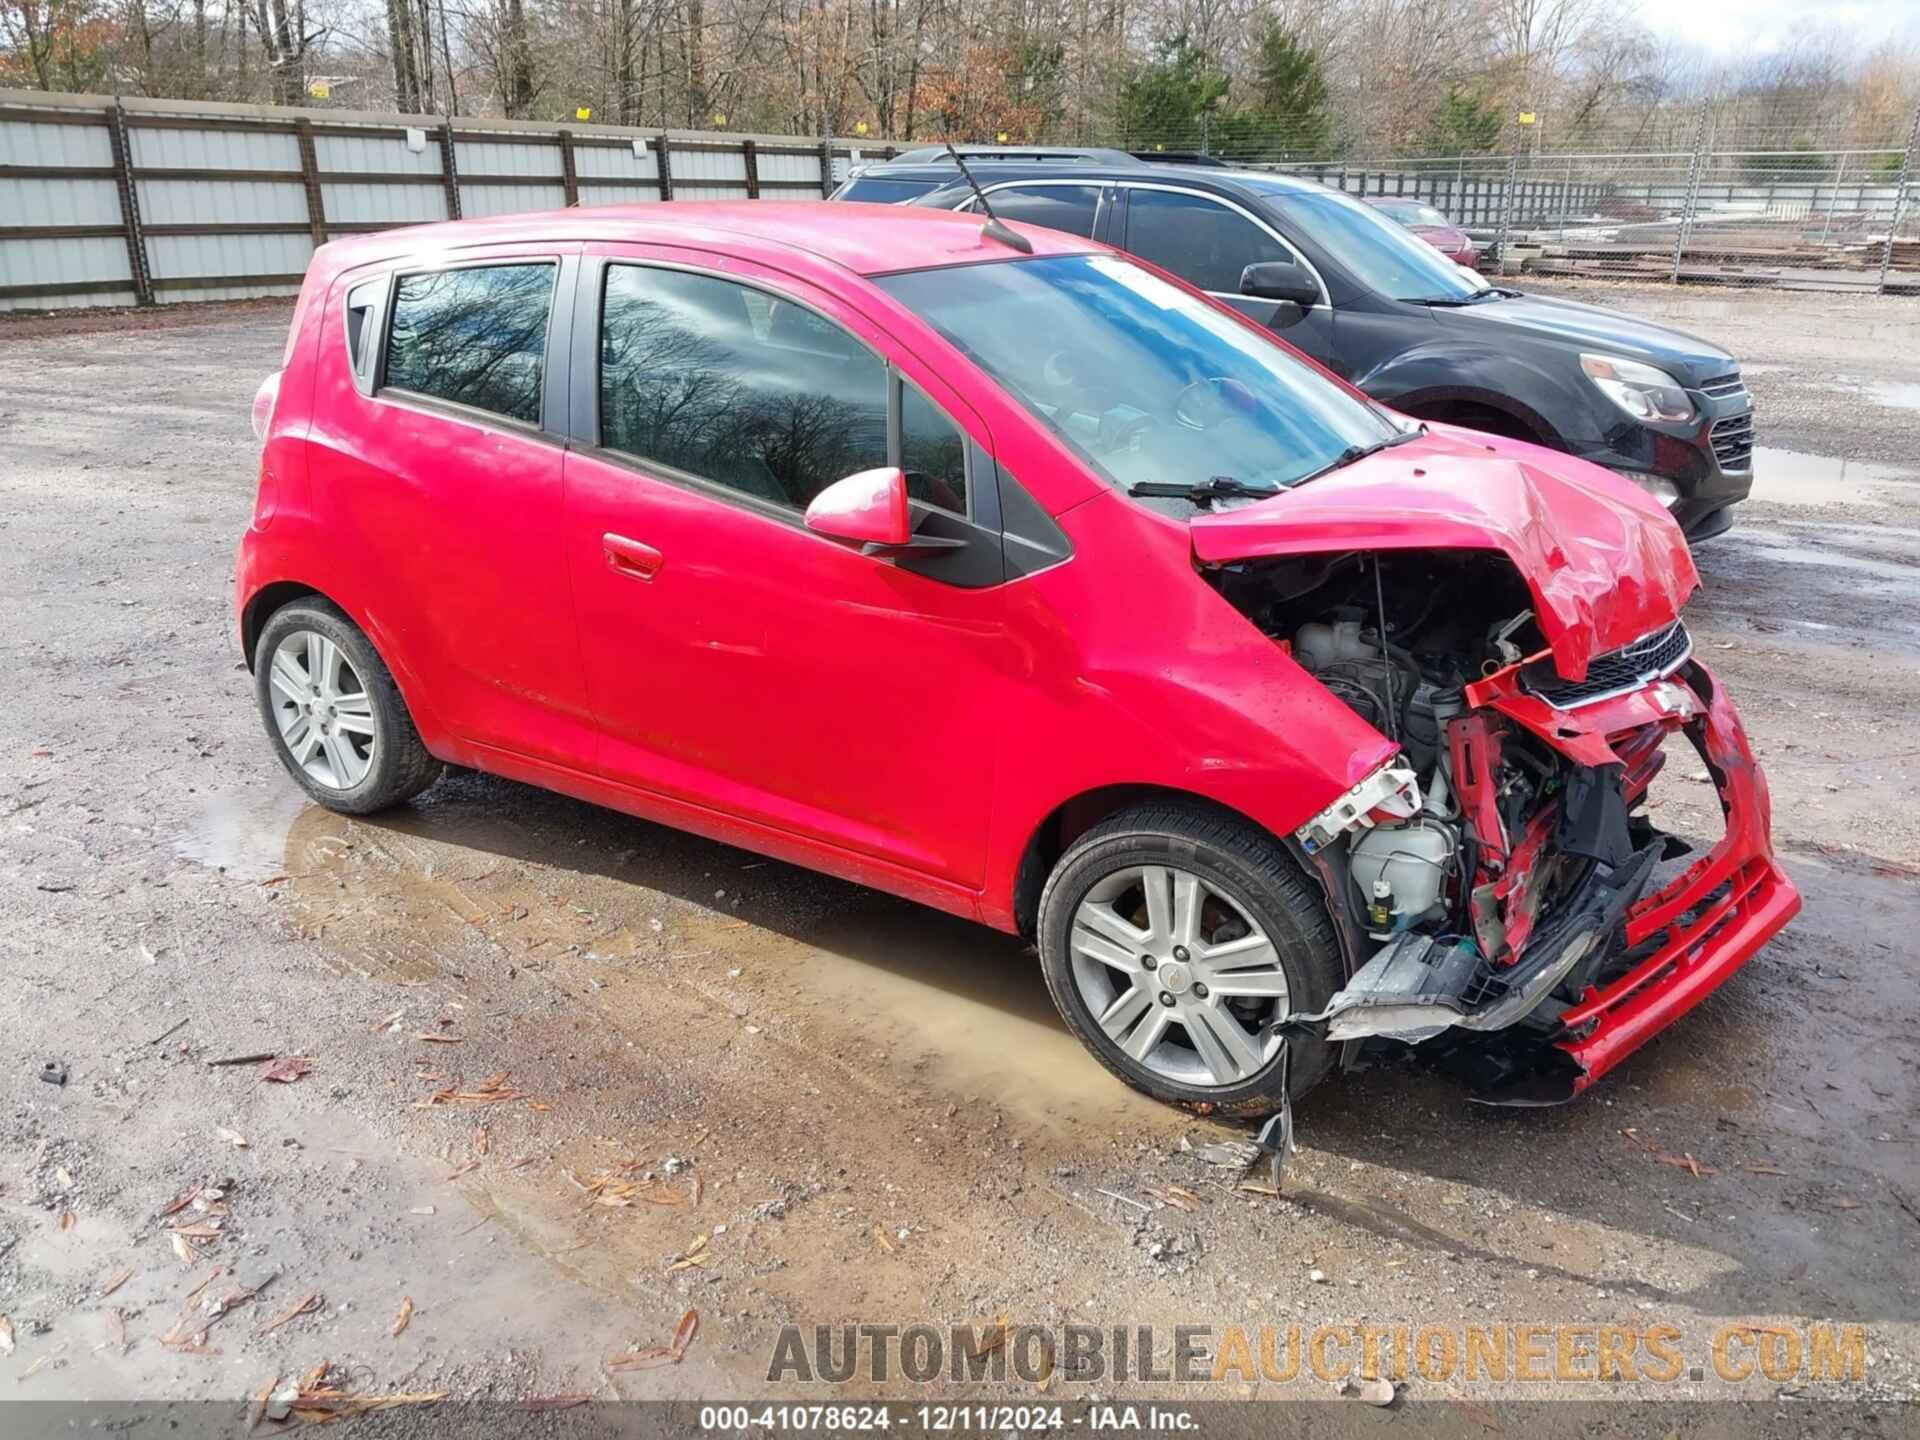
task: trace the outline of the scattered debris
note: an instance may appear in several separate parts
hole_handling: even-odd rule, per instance
[[[885,1228],[877,1222],[872,1225],[871,1234],[882,1250],[890,1253],[897,1252],[900,1247],[888,1234]]]
[[[673,1273],[691,1268],[703,1267],[710,1263],[712,1256],[708,1248],[709,1234],[703,1231],[691,1242],[686,1251],[673,1259],[667,1268],[667,1273]]]
[[[669,1207],[680,1207],[699,1202],[700,1182],[696,1176],[688,1193],[677,1192],[645,1174],[646,1162],[636,1159],[628,1159],[585,1179],[570,1169],[564,1173],[571,1182],[592,1197],[592,1203],[612,1207],[628,1207],[637,1202]],[[532,1157],[522,1157],[507,1168],[515,1168]]]
[[[442,1044],[457,1044],[464,1043],[463,1037],[446,1034],[427,1032],[415,1033],[414,1037],[415,1041]]]
[[[1178,1185],[1169,1185],[1165,1187],[1146,1186],[1147,1193],[1163,1203],[1185,1211],[1196,1210],[1203,1202],[1202,1197],[1196,1192]]]
[[[65,1063],[56,1059],[49,1059],[41,1063],[38,1073],[41,1080],[63,1088],[67,1082],[68,1069]]]
[[[190,1023],[191,1017],[185,1017],[145,1043],[149,1046],[157,1044],[173,1035]]]
[[[1689,1171],[1696,1179],[1719,1173],[1714,1167],[1702,1165],[1691,1153],[1673,1154],[1657,1151],[1653,1157],[1660,1163]]]
[[[405,1009],[400,1009],[393,1012],[375,1024],[372,1028],[372,1033],[378,1034],[384,1031],[391,1031],[397,1028],[400,1022],[405,1016]]]
[[[469,1091],[451,1086],[435,1091],[424,1100],[415,1103],[421,1108],[445,1104],[490,1104],[524,1098],[524,1092],[508,1088],[509,1072],[502,1071],[491,1076]]]
[[[1391,1406],[1396,1398],[1396,1387],[1391,1381],[1377,1377],[1348,1377],[1337,1384],[1336,1393],[1343,1398],[1357,1399],[1378,1407]]]
[[[337,1419],[354,1417],[405,1406],[432,1404],[447,1398],[447,1391],[400,1393],[380,1395],[357,1395],[345,1388],[345,1375],[335,1377],[329,1361],[322,1361],[295,1383],[270,1395],[263,1413],[268,1420],[296,1420],[306,1423],[322,1423]]]
[[[390,1328],[390,1336],[397,1338],[407,1329],[414,1312],[415,1306],[410,1296],[405,1296],[402,1300]]]
[[[680,1363],[689,1345],[697,1333],[699,1322],[698,1310],[690,1308],[681,1316],[669,1345],[634,1349],[609,1355],[604,1366],[610,1372],[630,1371]]]
[[[186,1236],[176,1231],[170,1233],[170,1241],[174,1252],[184,1266],[191,1268],[197,1263],[198,1257],[194,1248]]]
[[[226,1057],[211,1058],[203,1062],[210,1068],[245,1065],[267,1062],[276,1059],[277,1052],[259,1052]]]
[[[281,1377],[276,1373],[260,1386],[253,1396],[249,1408],[245,1429],[248,1433],[258,1427],[265,1415]],[[280,1418],[284,1418],[285,1413],[284,1409]]]
[[[307,1294],[285,1311],[256,1327],[255,1336],[264,1336],[303,1315],[318,1311],[324,1303],[321,1293],[316,1291]]]
[[[1742,1166],[1743,1170],[1748,1173],[1758,1175],[1784,1176],[1787,1172],[1780,1168],[1771,1164],[1761,1163],[1749,1163]]]
[[[103,1299],[110,1296],[118,1290],[135,1272],[132,1267],[128,1267],[111,1276],[103,1285],[99,1292],[99,1298]]]
[[[312,1068],[311,1061],[305,1057],[289,1056],[279,1060],[262,1072],[262,1080],[289,1084],[298,1081],[310,1072]]]
[[[124,1315],[118,1307],[111,1307],[105,1313],[108,1338],[106,1343],[124,1356],[129,1347]]]
[[[1095,1193],[1114,1200],[1132,1207],[1145,1213],[1149,1211],[1151,1207],[1131,1198],[1108,1189],[1097,1188]]]
[[[249,1142],[245,1136],[227,1127],[216,1127],[218,1135],[234,1147],[242,1149],[248,1148]]]

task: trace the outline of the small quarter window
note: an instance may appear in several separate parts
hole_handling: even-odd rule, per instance
[[[1093,185],[1012,185],[991,191],[987,195],[995,215],[1004,220],[1023,222],[1089,238],[1093,235],[1099,192]]]
[[[901,434],[900,459],[910,498],[966,517],[969,513],[965,440],[962,432],[915,387],[903,381],[901,385]]]
[[[1126,248],[1206,292],[1238,294],[1242,272],[1250,264],[1294,259],[1290,251],[1247,217],[1212,199],[1190,194],[1135,188],[1129,194]]]
[[[548,323],[557,267],[547,263],[471,267],[405,276],[398,281],[384,379],[388,386],[489,411],[528,424],[540,423],[541,390]]]

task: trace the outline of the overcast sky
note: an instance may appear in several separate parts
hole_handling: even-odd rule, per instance
[[[1866,47],[1890,38],[1920,43],[1920,0],[1636,0],[1640,17],[1656,34],[1694,45],[1712,58],[1729,59],[1779,48],[1789,43],[1796,32],[1832,30],[1857,37]]]

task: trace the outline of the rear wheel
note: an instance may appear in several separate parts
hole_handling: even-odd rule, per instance
[[[1297,1097],[1325,1076],[1333,1051],[1324,1042],[1294,1038],[1289,1066],[1282,1067],[1279,1023],[1290,1014],[1320,1010],[1341,983],[1340,953],[1319,897],[1278,842],[1244,821],[1194,805],[1169,802],[1132,807],[1095,826],[1063,855],[1042,893],[1038,927],[1042,966],[1052,997],[1072,1030],[1106,1066],[1129,1084],[1164,1101],[1257,1115],[1278,1107],[1284,1082]]]
[[[254,666],[257,698],[270,740],[287,771],[319,804],[343,813],[366,814],[400,803],[430,786],[443,769],[426,751],[391,675],[366,637],[338,608],[323,600],[309,599],[289,603],[268,618],[257,643]]]

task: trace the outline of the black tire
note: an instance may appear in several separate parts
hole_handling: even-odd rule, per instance
[[[288,773],[319,804],[340,814],[371,814],[411,799],[437,781],[444,767],[425,748],[392,675],[366,636],[334,604],[314,596],[292,601],[273,613],[263,626],[255,648],[254,674],[257,704],[272,748]],[[296,760],[281,735],[270,677],[272,659],[283,640],[296,631],[316,632],[338,645],[361,682],[370,701],[375,734],[367,773],[348,789],[322,783]]]
[[[1042,970],[1052,998],[1069,1027],[1103,1065],[1129,1085],[1157,1099],[1201,1112],[1255,1116],[1270,1113],[1279,1107],[1282,1067],[1277,1056],[1249,1080],[1230,1086],[1188,1085],[1145,1068],[1105,1033],[1078,987],[1072,970],[1071,938],[1076,912],[1097,883],[1133,865],[1165,865],[1188,871],[1229,895],[1264,930],[1286,975],[1291,1013],[1319,1011],[1345,981],[1340,951],[1321,896],[1280,843],[1248,822],[1198,804],[1156,800],[1125,809],[1088,830],[1068,849],[1049,877],[1040,899],[1037,927]],[[1335,1048],[1320,1040],[1294,1039],[1290,1045],[1288,1089],[1298,1099],[1332,1069]]]

